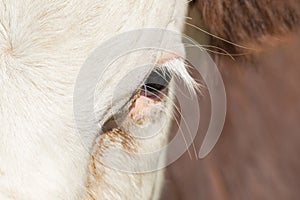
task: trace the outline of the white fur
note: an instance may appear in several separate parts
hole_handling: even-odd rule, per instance
[[[55,1],[33,0],[2,0],[0,4],[0,148],[0,200],[7,200],[56,200],[60,199],[67,200],[83,199],[85,195],[88,163],[89,155],[83,147],[74,125],[72,105],[74,84],[79,70],[85,60],[92,51],[104,41],[119,33],[138,28],[152,27],[169,28],[177,31],[181,31],[187,4],[184,0],[88,0],[59,0]],[[126,189],[128,196],[134,196],[137,188],[126,188],[125,183],[120,183],[116,180],[111,179],[111,184],[117,185],[120,190]],[[100,98],[106,99],[105,93]],[[155,184],[154,178],[150,183]],[[99,105],[105,108],[105,104]],[[114,199],[112,196],[106,199]]]

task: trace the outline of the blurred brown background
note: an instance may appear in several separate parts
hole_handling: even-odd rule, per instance
[[[222,74],[227,94],[228,106],[227,116],[224,129],[220,139],[210,155],[202,160],[196,160],[193,148],[189,149],[192,157],[187,152],[177,161],[167,168],[166,180],[162,200],[278,200],[300,200],[300,48],[300,42],[298,29],[299,17],[298,7],[300,2],[292,0],[282,1],[280,5],[274,0],[261,0],[260,3],[270,7],[265,10],[261,9],[258,0],[232,0],[232,8],[228,9],[227,0],[211,0],[208,4],[224,10],[220,16],[226,24],[226,14],[234,16],[231,12],[242,7],[246,11],[237,11],[249,16],[244,19],[231,19],[233,24],[227,27],[235,34],[240,31],[247,31],[247,27],[234,29],[235,25],[242,25],[238,20],[251,20],[245,24],[260,23],[252,26],[250,32],[257,28],[257,34],[234,36],[228,35],[228,31],[216,30],[207,23],[217,17],[216,10],[211,10],[213,16],[203,17],[204,10],[198,5],[205,6],[205,0],[200,0],[191,5],[189,14],[192,18],[189,22],[196,25],[224,38],[245,46],[255,47],[258,51],[246,51],[216,40],[188,25],[186,32],[202,44],[213,44],[227,50],[233,54],[247,54],[243,56],[235,56],[235,61],[228,56],[221,56],[216,53],[212,54]],[[209,117],[209,97],[206,90],[200,98],[202,125],[195,142],[197,153],[201,145]],[[276,13],[275,19],[269,19],[267,13],[272,11]],[[262,14],[251,22],[253,13]],[[278,23],[268,25],[270,20],[278,21]],[[260,27],[265,27],[265,31],[259,32]],[[280,31],[276,31],[272,26],[277,26]],[[279,6],[287,9],[275,10]],[[284,27],[285,24],[291,24],[288,28]],[[258,8],[255,12],[250,10]],[[286,21],[288,18],[294,22]]]

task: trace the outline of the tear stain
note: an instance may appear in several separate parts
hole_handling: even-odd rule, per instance
[[[92,174],[96,174],[95,170],[97,169],[97,165],[99,165],[104,166],[104,165],[101,161],[101,157],[102,157],[111,149],[121,148],[122,150],[127,152],[130,153],[136,153],[137,151],[137,144],[134,138],[130,135],[126,133],[119,128],[115,128],[110,131],[104,133],[99,136],[96,140],[91,153],[90,164],[90,172],[95,172]]]
[[[121,128],[115,128],[102,134],[95,140],[95,143],[92,149],[88,170],[89,170],[88,175],[87,187],[88,199],[96,200],[96,196],[95,194],[98,189],[105,186],[105,181],[101,178],[105,175],[105,171],[106,167],[105,164],[100,160],[105,154],[109,154],[109,150],[117,149],[120,148],[124,151],[131,153],[137,153],[137,144],[134,138],[120,129]]]

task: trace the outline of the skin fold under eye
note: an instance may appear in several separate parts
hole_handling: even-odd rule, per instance
[[[145,81],[141,89],[141,95],[152,99],[159,99],[163,97],[163,95],[165,95],[167,91],[167,88],[172,77],[170,73],[167,69],[159,68],[154,70],[153,70]]]

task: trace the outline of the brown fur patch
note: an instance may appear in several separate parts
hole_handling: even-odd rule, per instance
[[[259,48],[256,44],[263,46],[268,37],[277,38],[284,34],[298,30],[300,23],[300,0],[220,0],[197,0],[194,5],[198,8],[201,14],[203,22],[210,33],[223,38],[229,41],[237,44],[246,46],[251,44],[250,48]],[[233,53],[239,53],[247,51],[246,49],[231,45],[218,39],[212,38],[212,42],[213,44],[226,49]]]

